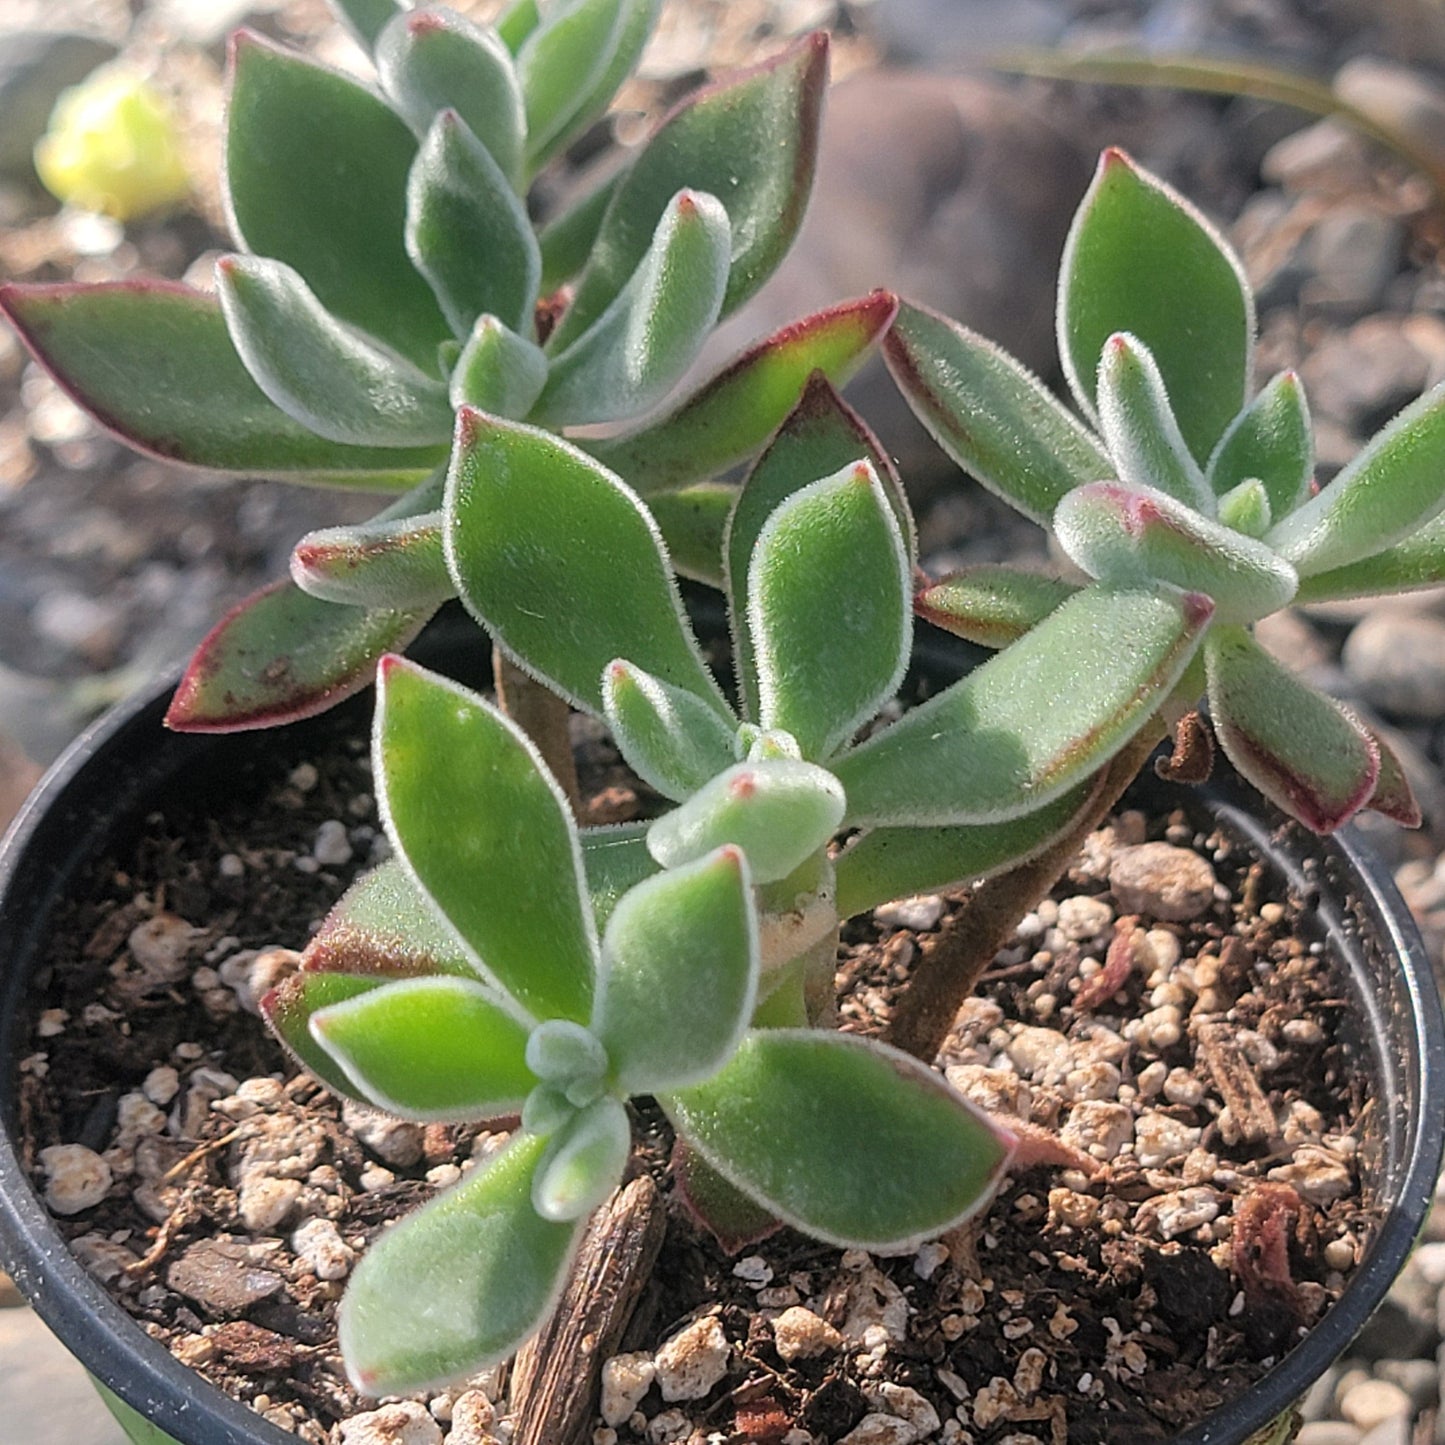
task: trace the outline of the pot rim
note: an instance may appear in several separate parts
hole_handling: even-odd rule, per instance
[[[1294,1405],[1362,1328],[1402,1268],[1432,1204],[1445,1139],[1445,1024],[1438,987],[1417,929],[1384,864],[1351,828],[1312,842],[1323,856],[1333,854],[1356,881],[1367,920],[1396,964],[1405,1005],[1401,1056],[1416,1072],[1409,1150],[1397,1164],[1398,1192],[1343,1293],[1317,1325],[1247,1391],[1177,1438],[1173,1445],[1234,1445]],[[0,1017],[0,1099],[7,1113],[0,1134],[0,1261],[35,1309],[91,1374],[162,1430],[194,1445],[295,1445],[295,1438],[206,1381],[150,1336],[83,1268],[60,1236],[20,1162],[10,1132],[9,1059],[21,1053],[17,1019]],[[53,764],[0,840],[0,940],[26,937],[10,894],[16,873],[52,811],[85,783],[88,768],[106,766],[107,753],[157,732],[173,683],[143,691],[112,709],[82,732]],[[1224,824],[1302,883],[1310,880],[1280,857],[1277,823],[1261,820],[1262,801],[1233,779],[1224,778],[1192,793]],[[199,762],[228,739],[163,733],[164,742]],[[1368,1021],[1379,1031],[1387,1021],[1378,1014]],[[171,777],[185,761],[156,776]],[[7,986],[0,958],[0,988]]]

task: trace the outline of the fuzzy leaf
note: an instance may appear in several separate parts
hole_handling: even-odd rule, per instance
[[[815,374],[809,378],[799,400],[744,482],[726,531],[725,548],[729,617],[733,634],[736,673],[746,715],[755,720],[758,712],[758,684],[753,627],[748,604],[749,574],[759,536],[781,504],[807,486],[862,461],[870,462],[883,485],[911,561],[916,548],[911,512],[887,454],[859,416],[847,406],[827,379]]]
[[[376,64],[383,91],[420,140],[426,137],[440,111],[453,110],[487,150],[513,188],[520,182],[525,122],[520,86],[510,53],[496,32],[441,6],[399,14],[385,29],[377,46]]]
[[[783,1227],[779,1221],[724,1178],[682,1137],[677,1136],[669,1163],[669,1170],[674,1182],[673,1197],[715,1238],[725,1254],[735,1256],[748,1246],[768,1238]]]
[[[1105,150],[1093,182],[1076,215],[1063,255],[1059,293],[1058,326],[1061,358],[1070,387],[1085,412],[1094,413],[1097,369],[1107,338],[1117,332],[1130,332],[1153,353],[1190,454],[1203,465],[1244,403],[1251,370],[1254,327],[1253,299],[1238,261],[1221,236],[1193,205],[1116,149]]]
[[[1046,526],[1058,502],[1074,486],[1112,474],[1112,464],[1096,439],[1053,396],[1035,376],[990,341],[946,318],[904,301],[883,346],[890,373],[915,414],[946,453],[987,488],[1034,521]]]
[[[1302,577],[1296,600],[1301,603],[1396,593],[1445,584],[1445,515],[1437,517],[1407,539],[1364,559]]]
[[[1272,524],[1272,510],[1267,489],[1262,481],[1250,477],[1219,497],[1218,518],[1222,526],[1250,537],[1263,537]]]
[[[340,1097],[364,1103],[371,1103],[357,1088],[342,1068],[312,1037],[309,1027],[310,1019],[317,1011],[380,989],[386,980],[374,975],[355,975],[342,972],[302,972],[287,977],[259,1001],[261,1015],[268,1027],[296,1061]]]
[[[1163,379],[1148,347],[1128,333],[1114,333],[1106,340],[1098,368],[1097,403],[1101,428],[1114,467],[1109,474],[1130,486],[1153,488],[1207,514],[1213,513],[1213,495],[1181,434]]]
[[[854,842],[835,861],[838,917],[850,918],[893,899],[936,890],[957,883],[976,881],[1024,861],[1050,844],[1070,826],[1095,795],[1095,784],[1089,781],[1044,808],[1001,823],[955,825],[942,827],[872,829]]]
[[[760,533],[747,574],[747,623],[755,651],[761,726],[791,732],[805,758],[826,759],[894,694],[905,672],[911,644],[911,582],[905,546],[882,486],[866,460],[802,488],[775,510]]]
[[[339,1343],[353,1384],[367,1395],[407,1393],[479,1370],[510,1355],[546,1318],[558,1296],[581,1229],[580,1222],[558,1224],[539,1217],[532,1203],[533,1179],[549,1141],[521,1134],[499,1155],[373,1241],[354,1272],[338,1313]]]
[[[747,458],[765,442],[800,403],[811,376],[817,371],[838,388],[854,376],[892,320],[898,303],[890,293],[878,291],[861,300],[844,303],[790,324],[740,354],[666,415],[628,433],[583,443],[590,453],[625,478],[632,487],[645,496],[721,472]],[[867,430],[851,411],[846,412],[863,435]],[[867,453],[857,452],[839,460],[838,467]],[[838,468],[824,466],[806,481]]]
[[[548,1153],[537,1170],[532,1193],[533,1206],[543,1219],[563,1223],[586,1218],[620,1183],[631,1149],[630,1121],[625,1106],[615,1097],[604,1096],[575,1112],[552,1138]]]
[[[849,824],[927,826],[1004,820],[1039,809],[1098,769],[1156,714],[1196,652],[1213,609],[1208,598],[1166,586],[1116,588],[1098,584],[1076,594],[1014,644],[832,765],[847,794]]]
[[[1402,411],[1323,489],[1268,532],[1266,540],[1307,576],[1355,563],[1402,541],[1438,516],[1445,507],[1445,386],[1444,382]]]
[[[1013,1141],[946,1084],[938,1074],[902,1052],[871,1041],[824,1031],[778,1029],[750,1032],[729,1064],[709,1081],[668,1095],[662,1102],[681,1133],[717,1171],[779,1217],[812,1236],[837,1245],[868,1248],[907,1247],[951,1228],[988,1202],[1005,1169]]]
[[[730,714],[683,617],[679,594],[653,521],[638,499],[619,480],[574,447],[547,432],[462,409],[448,490],[446,546],[453,578],[468,609],[508,652],[579,707],[600,714],[603,670],[620,655],[669,683],[702,697],[726,719]]]
[[[1379,748],[1360,722],[1342,706],[1299,680],[1266,653],[1242,627],[1218,628],[1205,647],[1211,720],[1222,747],[1241,774],[1285,811],[1318,833],[1332,832],[1368,802],[1381,772]]]
[[[335,442],[381,446],[443,446],[451,432],[452,412],[444,385],[387,348],[329,315],[295,269],[261,257],[229,256],[216,264],[217,291],[233,343],[248,371],[269,399],[312,431]]]
[[[915,594],[914,613],[944,630],[982,646],[999,649],[1018,639],[1075,593],[1078,587],[1053,577],[997,564],[980,564],[956,572]]]
[[[646,842],[648,823],[630,823],[582,829],[580,836],[588,889],[597,927],[605,927],[618,901],[629,889],[657,872],[658,866],[648,850]]]
[[[226,613],[202,641],[190,661],[165,716],[165,726],[180,732],[228,732],[274,726],[316,715],[371,684],[376,661],[386,652],[407,646],[428,619],[432,608],[398,611],[342,606],[312,598],[287,581],[267,585]]]
[[[372,607],[409,608],[434,607],[455,594],[445,563],[442,544],[442,515],[439,511],[417,517],[371,522],[314,531],[301,539],[293,550],[289,567],[293,581],[310,595],[328,602]]]
[[[360,43],[368,50],[376,44],[378,37],[386,26],[400,11],[394,0],[330,0],[331,7]]]
[[[1367,728],[1380,756],[1380,770],[1374,791],[1365,806],[1368,810],[1377,812],[1408,828],[1418,828],[1423,823],[1423,814],[1408,777],[1397,755],[1377,728]]]
[[[1248,479],[1259,479],[1268,494],[1271,514],[1282,519],[1308,497],[1314,469],[1313,429],[1304,390],[1297,373],[1286,370],[1273,378],[1228,428],[1209,462],[1208,477],[1216,494],[1221,497]]]
[[[736,486],[719,482],[701,482],[683,488],[650,496],[647,505],[663,539],[670,562],[676,573],[719,590],[723,588],[723,538],[738,495]]]
[[[1161,581],[1207,594],[1215,603],[1217,617],[1224,622],[1252,622],[1287,605],[1297,589],[1294,570],[1266,545],[1226,528],[1158,490],[1098,481],[1075,490],[1061,505],[1055,519],[1055,533],[1064,552],[1085,571],[1105,582],[1125,586]]]
[[[623,759],[650,786],[675,802],[685,799],[734,762],[734,728],[694,694],[674,687],[619,658],[608,666],[604,674],[602,696],[604,714]]]
[[[695,862],[663,872],[630,891],[618,905],[606,932],[591,1028],[607,1049],[614,1087],[629,1094],[649,1094],[701,1081],[723,1065],[745,1032],[756,1001],[759,960],[756,913],[751,899],[749,870],[740,849],[725,846]]]
[[[811,763],[783,759],[741,762],[719,775],[678,808],[655,821],[648,832],[648,848],[664,869],[680,867],[728,843],[743,848],[755,883],[772,883],[792,873],[804,860],[821,849],[839,825],[844,811],[844,794],[831,774]]]
[[[595,324],[551,359],[548,380],[532,414],[540,422],[555,426],[616,421],[647,410],[666,395],[692,365],[717,320],[728,278],[730,235],[726,212],[712,196],[686,190],[679,192],[661,218],[651,246],[629,282]]]
[[[536,1017],[586,1020],[592,993],[597,943],[585,894],[580,846],[566,801],[531,743],[510,720],[473,693],[392,656],[379,668],[373,763],[379,806],[394,848],[478,958],[478,972],[495,981]]]
[[[812,182],[827,63],[827,39],[821,32],[806,36],[762,65],[695,92],[664,120],[638,156],[613,196],[571,306],[552,337],[552,351],[564,349],[603,314],[641,262],[664,210],[680,189],[690,188],[716,196],[727,211],[732,230],[732,260],[723,314],[728,314],[755,292],[784,256],[800,224]]]
[[[528,37],[532,34],[541,22],[538,0],[513,0],[503,10],[495,22],[496,31],[514,58]]]
[[[622,176],[618,173],[608,177],[567,209],[552,217],[541,229],[538,236],[542,260],[541,292],[545,295],[551,293],[582,270],[586,264],[613,193]]]
[[[225,162],[227,196],[233,229],[245,250],[286,263],[300,273],[327,312],[388,343],[426,371],[435,369],[436,348],[449,332],[427,284],[410,264],[403,243],[406,182],[417,144],[404,122],[373,93],[351,79],[242,31],[232,40]]]
[[[493,314],[515,332],[530,328],[540,275],[540,251],[524,207],[495,160],[454,110],[444,110],[436,117],[409,172],[405,226],[406,251],[417,270],[429,282],[457,337],[467,336],[480,315]]]
[[[0,308],[69,396],[125,442],[154,455],[199,467],[396,490],[409,486],[444,457],[444,447],[403,448],[342,445],[319,437],[270,402],[252,379],[233,346],[217,299],[202,292],[164,282],[128,282],[91,285],[13,285],[0,288]]]
[[[507,418],[520,419],[528,415],[546,383],[548,364],[544,353],[531,341],[509,329],[493,315],[481,315],[453,370],[450,386],[450,402],[455,409],[467,405]]]
[[[399,980],[313,1012],[309,1025],[313,1038],[340,1066],[355,1087],[375,1106],[409,1119],[455,1121],[492,1118],[518,1111],[536,1081],[524,1060],[528,1025],[478,982],[455,976]]]

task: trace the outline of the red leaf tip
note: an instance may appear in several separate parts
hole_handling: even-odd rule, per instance
[[[738,774],[732,779],[729,785],[729,790],[733,796],[741,800],[750,799],[755,793],[757,789],[757,774],[751,771],[746,771]]]
[[[732,867],[735,871],[741,868],[744,858],[744,851],[737,844],[724,844],[719,850],[720,861]]]
[[[406,26],[409,33],[414,36],[418,36],[447,29],[446,21],[442,14],[436,11],[423,9],[411,12],[407,16]]]
[[[1211,618],[1215,610],[1215,602],[1211,597],[1201,592],[1192,591],[1186,593],[1184,599],[1184,617],[1191,629],[1201,629]]]
[[[1099,170],[1101,174],[1107,174],[1120,168],[1132,173],[1138,168],[1130,155],[1120,147],[1116,146],[1105,147],[1101,154],[1099,164]]]

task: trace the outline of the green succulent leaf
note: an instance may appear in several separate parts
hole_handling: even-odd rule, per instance
[[[1111,475],[1114,467],[1095,437],[1081,425],[1032,373],[990,341],[947,318],[904,301],[883,346],[888,367],[907,402],[938,444],[957,464],[1016,509],[1042,525],[1047,525],[1059,501],[1074,486]]]
[[[1292,567],[1264,544],[1216,523],[1162,492],[1145,487],[1099,481],[1074,490],[1059,507],[1054,528],[1061,548],[1081,569],[1107,583],[1125,586],[1161,581],[1208,594],[1213,599],[1220,622],[1252,622],[1288,604],[1297,589],[1297,578]]]
[[[676,573],[719,590],[724,587],[722,558],[724,536],[738,496],[737,486],[719,482],[701,482],[686,487],[648,497],[647,504],[664,542],[671,565]]]
[[[1149,349],[1157,364],[1189,453],[1203,465],[1245,402],[1251,372],[1254,325],[1253,299],[1239,262],[1224,240],[1193,205],[1116,149],[1106,150],[1067,239],[1061,270],[1058,323],[1061,358],[1070,387],[1085,412],[1095,415],[1097,367],[1109,336],[1128,331]]]
[[[400,13],[395,0],[330,0],[331,7],[360,43],[369,50],[375,45],[380,34],[391,20]]]
[[[696,359],[718,316],[727,284],[731,236],[726,212],[712,195],[681,190],[661,216],[652,244],[629,282],[599,319],[568,347],[552,355],[547,383],[531,415],[540,422],[557,426],[615,421],[649,409],[673,388]]]
[[[1296,600],[1301,603],[1397,593],[1445,584],[1445,515],[1441,515],[1401,542],[1363,559],[1302,577]]]
[[[520,419],[530,412],[546,383],[548,368],[547,357],[535,343],[509,329],[493,315],[479,316],[451,374],[450,401],[455,409],[467,405],[505,418]]]
[[[815,1237],[842,1246],[901,1249],[948,1230],[987,1203],[1002,1176],[1014,1142],[946,1084],[938,1074],[902,1052],[870,1040],[812,1029],[779,1029],[750,1032],[726,1067],[708,1080],[661,1099],[680,1132],[713,1168],[776,1216]]]
[[[619,658],[605,670],[602,694],[604,715],[625,761],[651,787],[676,802],[685,799],[734,762],[735,728],[693,693],[672,686]]]
[[[400,490],[414,483],[446,455],[444,447],[352,446],[325,440],[281,410],[259,388],[236,353],[217,298],[178,284],[148,282],[14,286],[0,287],[0,308],[63,388],[105,427],[139,450],[198,467],[387,490]]]
[[[668,870],[634,888],[617,906],[605,935],[591,1027],[607,1049],[615,1089],[628,1094],[649,1094],[701,1081],[725,1064],[747,1027],[756,1001],[759,962],[756,912],[751,899],[749,869],[740,849],[725,846],[692,863]]]
[[[1097,405],[1102,433],[1114,466],[1110,474],[1131,487],[1150,487],[1208,515],[1214,511],[1214,497],[1199,466],[1190,453],[1178,426],[1161,374],[1148,347],[1128,333],[1114,333],[1106,340],[1098,367]]]
[[[233,228],[245,250],[283,262],[299,272],[328,312],[386,342],[426,371],[434,368],[438,345],[449,331],[426,282],[410,264],[403,243],[407,177],[417,146],[405,123],[375,94],[358,83],[243,31],[232,42],[225,156],[227,196]]]
[[[861,418],[845,403],[827,379],[816,374],[808,379],[800,398],[744,482],[726,529],[724,556],[737,677],[746,715],[752,720],[758,716],[758,680],[753,627],[748,600],[750,573],[759,537],[781,504],[804,488],[860,462],[870,462],[883,487],[911,562],[916,549],[912,515],[888,456]]]
[[[1367,728],[1380,757],[1380,770],[1374,791],[1365,806],[1368,810],[1377,812],[1408,828],[1418,828],[1423,821],[1423,814],[1408,777],[1397,755],[1377,728]]]
[[[580,846],[567,802],[530,741],[500,712],[469,691],[394,656],[379,668],[373,759],[379,806],[395,850],[477,957],[477,972],[494,981],[537,1018],[586,1019],[590,1008],[597,943],[585,893]]]
[[[917,593],[913,602],[916,615],[948,632],[985,647],[999,649],[1017,640],[1079,590],[1076,586],[1053,577],[998,564],[981,564],[955,572]]]
[[[552,1136],[549,1149],[536,1173],[532,1194],[533,1205],[541,1219],[564,1223],[585,1218],[612,1193],[621,1180],[631,1149],[630,1121],[624,1104],[616,1098],[604,1095],[577,1111]]]
[[[1004,822],[916,828],[876,828],[862,835],[835,859],[837,912],[840,918],[853,917],[888,901],[961,883],[978,881],[1029,859],[1063,834],[1095,797],[1096,783],[1090,780],[1041,809]]]
[[[532,1204],[533,1182],[549,1141],[521,1134],[499,1155],[373,1241],[355,1270],[338,1312],[339,1341],[352,1383],[366,1395],[409,1393],[482,1369],[510,1355],[546,1318],[556,1301],[582,1228],[580,1222],[558,1223],[542,1218]]]
[[[445,563],[442,542],[442,515],[440,511],[421,516],[317,530],[304,536],[293,550],[289,567],[293,581],[311,596],[334,603],[383,608],[433,608],[455,594]]]
[[[731,715],[685,621],[677,588],[655,525],[641,502],[623,483],[576,448],[545,431],[464,409],[460,414],[448,491],[446,547],[453,578],[467,607],[506,651],[577,706],[600,715],[603,671],[619,655],[676,687],[701,697],[725,719]]]
[[[1304,389],[1296,372],[1286,371],[1275,376],[1226,430],[1209,462],[1208,477],[1216,494],[1223,496],[1247,480],[1258,479],[1264,486],[1273,518],[1284,518],[1308,497],[1314,470],[1313,430]]]
[[[1363,725],[1348,710],[1298,679],[1266,653],[1242,627],[1217,628],[1205,645],[1211,720],[1220,743],[1240,773],[1281,808],[1317,833],[1331,833],[1368,802],[1378,782],[1381,761],[1378,746]]]
[[[506,6],[495,22],[496,31],[514,58],[526,40],[541,23],[541,18],[538,0],[515,0]]]
[[[754,882],[765,885],[786,877],[825,845],[841,821],[844,810],[844,794],[832,774],[808,762],[783,759],[740,762],[714,778],[681,806],[653,822],[648,834],[648,848],[664,869],[677,868],[729,843],[744,850]]]
[[[452,413],[444,385],[392,351],[329,315],[294,268],[262,257],[229,256],[216,263],[217,291],[234,346],[251,375],[269,399],[312,431],[335,442],[381,446],[443,446],[451,433]]]
[[[1444,382],[1402,411],[1319,493],[1275,525],[1264,540],[1295,564],[1302,577],[1344,567],[1385,550],[1436,518],[1445,506],[1445,386]]]
[[[419,273],[426,278],[457,337],[466,337],[480,316],[492,314],[518,333],[530,328],[540,277],[541,255],[523,204],[495,160],[455,110],[442,110],[429,129],[409,173],[405,225],[405,250]]]
[[[357,1090],[379,1108],[410,1119],[451,1121],[492,1118],[518,1111],[536,1081],[524,1059],[529,1024],[497,1000],[497,995],[474,980],[443,976],[399,980],[313,1012],[309,1024],[313,1038],[340,1066]]]
[[[619,172],[609,176],[563,211],[550,219],[541,229],[538,236],[542,260],[541,292],[549,295],[583,269],[589,257],[608,206],[623,173]]]
[[[434,6],[399,14],[387,25],[377,45],[376,64],[383,91],[420,140],[426,137],[439,113],[450,108],[485,147],[513,188],[521,182],[525,121],[520,85],[509,51],[495,30],[475,24],[450,9]]]
[[[1097,584],[1076,594],[1010,647],[831,765],[848,795],[847,823],[864,826],[928,826],[1001,821],[1037,810],[1083,781],[1155,717],[1196,652],[1214,607],[1207,597],[1162,584],[1129,588]]]
[[[261,588],[224,615],[194,652],[166,713],[165,726],[180,732],[228,732],[275,726],[319,714],[370,684],[379,657],[409,644],[431,615],[432,608],[403,611],[343,606],[314,599],[287,581]]]
[[[735,1256],[748,1246],[762,1241],[782,1228],[782,1223],[724,1178],[679,1136],[675,1141],[668,1169],[674,1182],[673,1196],[718,1242],[726,1255]]]
[[[1273,517],[1268,491],[1261,480],[1250,478],[1240,483],[1219,498],[1218,515],[1220,523],[1227,528],[1249,537],[1263,537],[1271,526]]]
[[[743,352],[662,418],[620,435],[583,442],[586,449],[645,496],[723,472],[756,452],[800,404],[815,372],[839,388],[855,375],[893,318],[898,302],[890,293],[878,291],[859,301],[848,302],[791,323]],[[832,466],[824,465],[804,480],[813,480],[869,453],[855,450]],[[870,436],[859,419],[838,401],[860,436]],[[888,464],[875,458],[881,475]]]
[[[663,212],[680,189],[689,188],[717,196],[731,221],[732,260],[723,314],[728,314],[754,293],[780,262],[799,227],[812,181],[827,64],[827,38],[816,32],[761,65],[694,93],[664,120],[633,163],[612,198],[572,304],[552,337],[552,351],[562,351],[605,312],[641,262]]]
[[[760,723],[766,729],[786,730],[795,738],[804,758],[826,759],[891,697],[900,683],[908,661],[912,627],[910,570],[904,543],[881,483],[870,464],[864,460],[802,488],[775,510],[759,535],[747,573],[747,617],[757,673]]]
[[[649,823],[641,822],[586,828],[580,833],[587,884],[597,927],[604,929],[619,899],[631,888],[658,871],[658,866],[648,850],[646,840]]]
[[[526,1045],[526,1062],[537,1078],[566,1092],[573,1085],[588,1086],[594,1099],[603,1086],[608,1066],[607,1054],[600,1041],[588,1028],[569,1019],[550,1019],[542,1022],[531,1032]]]
[[[355,1085],[343,1069],[314,1039],[309,1028],[310,1019],[318,1011],[382,988],[386,979],[373,975],[355,975],[342,972],[300,972],[286,978],[259,1001],[260,1013],[267,1026],[295,1060],[314,1075],[329,1089],[341,1097],[367,1104],[371,1102]]]

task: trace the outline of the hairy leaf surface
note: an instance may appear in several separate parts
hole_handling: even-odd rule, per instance
[[[1273,517],[1283,518],[1308,497],[1314,469],[1314,446],[1312,424],[1303,387],[1296,372],[1280,372],[1266,385],[1226,431],[1209,462],[1208,475],[1214,490],[1221,497],[1248,479],[1258,479],[1266,488]]]
[[[1007,646],[1045,618],[1079,589],[1060,579],[999,564],[980,564],[958,571],[923,589],[914,597],[915,614],[946,631],[977,644],[996,649]]]
[[[642,779],[666,797],[681,802],[737,760],[734,748],[735,727],[694,694],[674,687],[619,658],[606,669],[603,682],[603,711],[623,759]]]

